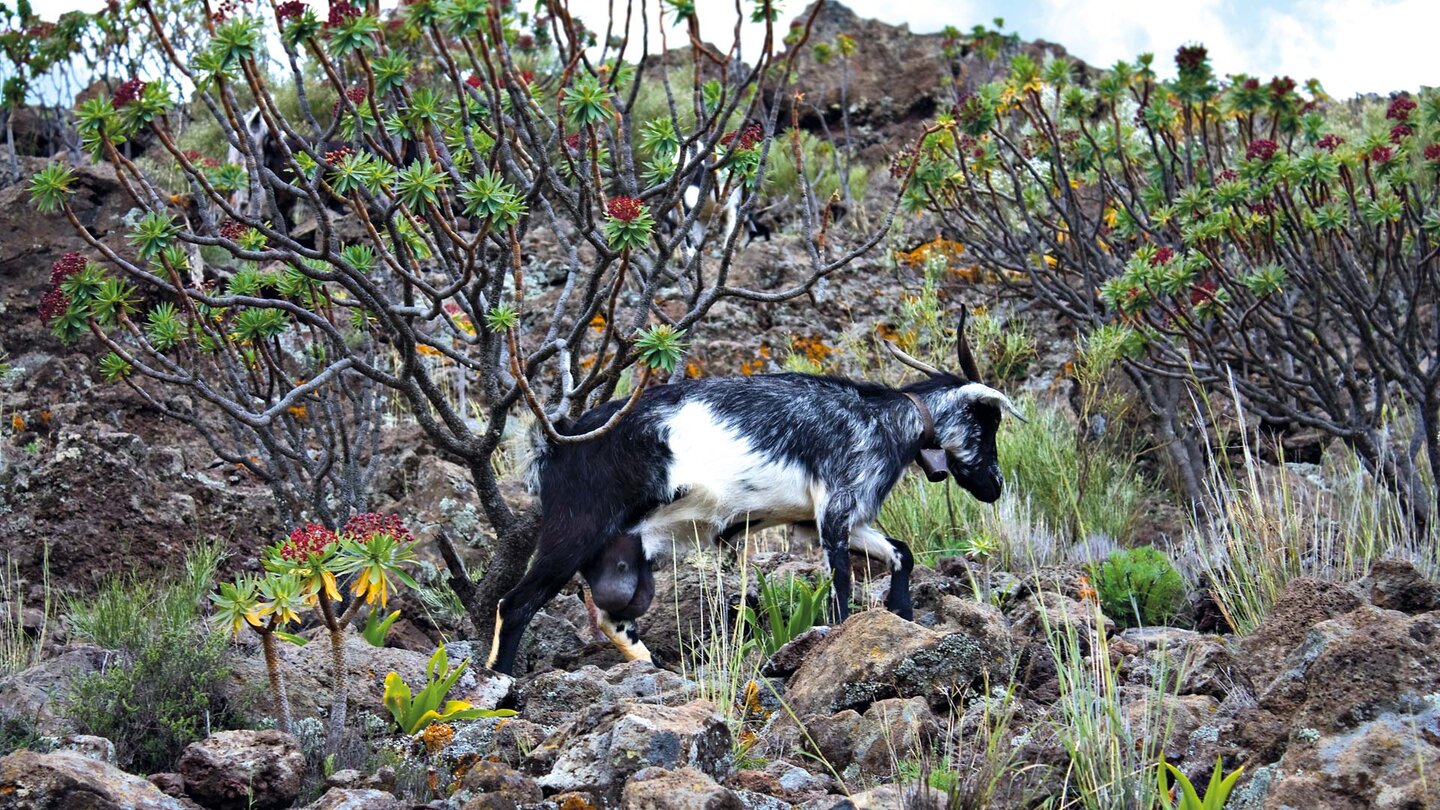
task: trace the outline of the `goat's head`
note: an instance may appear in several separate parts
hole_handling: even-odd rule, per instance
[[[964,333],[966,314],[962,308],[957,329],[957,353],[961,375],[944,372],[911,356],[888,341],[884,344],[897,360],[928,375],[930,380],[913,388],[923,393],[934,419],[934,442],[938,447],[922,448],[920,463],[932,480],[942,480],[947,472],[955,478],[956,482],[980,501],[988,503],[999,499],[1003,486],[1003,477],[999,467],[996,436],[1003,412],[1008,413],[1025,422],[1024,416],[1005,394],[980,382],[980,376]]]

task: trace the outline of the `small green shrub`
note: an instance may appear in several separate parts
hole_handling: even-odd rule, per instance
[[[868,169],[855,164],[846,172],[838,164],[833,144],[807,132],[801,132],[799,136],[801,157],[805,176],[817,202],[823,205],[834,196],[846,196],[841,183],[847,187],[851,199],[862,200],[868,183]],[[766,194],[799,202],[808,184],[801,182],[799,167],[795,160],[789,133],[778,137],[771,146],[767,163]]]
[[[140,647],[119,653],[115,662],[102,671],[79,679],[72,687],[64,711],[80,732],[105,737],[115,742],[118,764],[128,770],[143,773],[170,770],[185,747],[215,731],[238,725],[223,688],[230,672],[224,636],[204,630],[202,625],[195,623],[177,627],[158,627]]]
[[[93,599],[69,601],[68,612],[73,637],[116,651],[111,663],[101,671],[78,679],[72,686],[63,710],[79,731],[113,740],[120,766],[143,773],[170,769],[185,746],[217,730],[235,727],[239,721],[223,690],[229,671],[224,637],[207,629],[198,607],[211,585],[223,552],[218,544],[202,544],[189,551],[182,572],[159,582],[119,576],[106,581]]]
[[[386,676],[383,703],[390,711],[400,729],[406,733],[413,735],[422,731],[432,723],[492,717],[512,717],[516,712],[506,709],[479,709],[465,701],[445,699],[449,691],[463,674],[469,663],[469,659],[463,659],[452,669],[443,643],[437,649],[427,664],[427,684],[414,694],[398,673],[392,671]]]
[[[1194,786],[1184,773],[1162,758],[1158,766],[1158,779],[1159,791],[1162,798],[1161,805],[1166,810],[1223,810],[1229,795],[1243,770],[1243,765],[1226,776],[1221,759],[1217,757],[1216,765],[1203,798],[1199,796]],[[1173,779],[1180,795],[1178,803],[1172,803],[1169,798],[1170,790],[1166,784],[1167,771]]]
[[[751,636],[746,648],[758,650],[766,659],[781,647],[825,618],[832,583],[828,577],[814,583],[803,577],[790,576],[782,580],[767,578],[764,573],[756,570],[759,610],[746,605],[742,611],[742,618]]]
[[[1094,586],[1106,614],[1124,627],[1165,624],[1178,613],[1186,598],[1186,584],[1164,553],[1151,546],[1115,551],[1093,569]]]

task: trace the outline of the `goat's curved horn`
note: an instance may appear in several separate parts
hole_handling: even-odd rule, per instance
[[[972,389],[972,395],[975,400],[992,404],[998,407],[1023,423],[1029,423],[1028,419],[1018,408],[1008,396],[1001,392],[988,386],[979,383],[965,386]]]
[[[966,379],[972,382],[980,382],[981,378],[966,337],[965,328],[968,315],[967,309],[962,305],[960,310],[956,333],[957,351],[959,366]]]
[[[883,345],[895,359],[903,364],[930,376],[942,376],[942,372],[934,367],[910,355],[888,340],[882,340]]]

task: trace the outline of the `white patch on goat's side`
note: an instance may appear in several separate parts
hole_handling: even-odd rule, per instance
[[[699,204],[701,191],[700,187],[696,185],[690,185],[685,189],[683,198],[685,209],[687,213],[694,210]]]
[[[647,559],[660,559],[673,552],[677,545],[711,540],[725,528],[747,518],[755,523],[784,523],[813,519],[824,505],[825,489],[797,465],[776,460],[754,447],[748,439],[718,419],[708,405],[693,401],[687,402],[665,420],[672,457],[668,474],[669,491],[682,493],[678,499],[651,512],[638,527]]]

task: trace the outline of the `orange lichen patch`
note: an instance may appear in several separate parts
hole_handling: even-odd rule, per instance
[[[48,426],[51,422],[53,416],[51,410],[42,410],[39,415],[41,423]]]
[[[763,372],[766,366],[766,360],[762,358],[761,359],[749,360],[742,362],[740,366],[740,374],[747,376]]]
[[[689,379],[695,379],[703,376],[703,368],[699,362],[694,360],[688,360],[685,365],[685,377]]]
[[[791,341],[792,349],[810,361],[819,364],[828,359],[833,353],[833,348],[827,345],[821,338],[805,336],[792,336]]]
[[[595,806],[581,796],[575,794],[571,794],[566,796],[559,806],[559,810],[596,810]]]
[[[763,718],[769,717],[770,712],[765,709],[761,701],[761,687],[755,680],[749,680],[745,687],[743,697],[743,709],[747,714]],[[742,742],[746,732],[742,730]]]
[[[27,422],[21,414],[17,413],[12,415],[11,422],[12,428],[17,432],[23,432],[27,426]]]
[[[305,405],[287,407],[287,412],[294,418],[302,420],[308,418],[308,411]]]
[[[877,334],[881,339],[893,342],[899,338],[899,333],[893,325],[881,323],[876,330]]]
[[[420,739],[428,753],[435,754],[447,745],[454,738],[455,732],[453,726],[445,723],[433,723],[420,732]]]
[[[420,353],[429,356],[442,356],[442,352],[432,346],[424,344],[416,344],[416,350]]]
[[[475,753],[467,753],[462,755],[458,758],[452,771],[452,775],[456,781],[461,781],[469,772],[481,759],[479,755]]]
[[[604,331],[607,322],[603,314],[597,312],[589,322],[589,326],[596,331]]]
[[[973,283],[981,280],[984,273],[978,266],[972,265],[964,265],[947,269],[947,274],[964,281]]]
[[[582,358],[580,361],[580,367],[584,370],[588,370],[592,368],[596,361],[596,356],[592,354]]]
[[[896,250],[897,259],[910,265],[917,266],[923,265],[937,257],[943,258],[947,266],[956,263],[964,250],[964,246],[958,242],[938,236],[934,240],[924,243],[909,251]]]
[[[1080,574],[1077,579],[1077,586],[1080,599],[1083,602],[1098,602],[1098,594],[1095,588],[1091,584],[1089,577],[1084,574]]]

